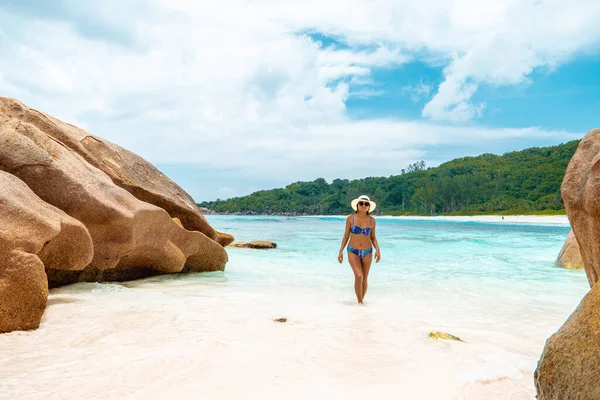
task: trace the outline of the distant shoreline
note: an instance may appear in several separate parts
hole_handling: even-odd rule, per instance
[[[472,216],[381,216],[377,218],[390,219],[423,220],[441,220],[463,222],[493,222],[508,223],[543,224],[565,226],[571,226],[567,215],[474,215]]]
[[[505,215],[488,215],[483,215],[443,216],[445,215],[429,216],[421,216],[417,215],[409,216],[375,215],[376,218],[381,219],[404,220],[427,220],[444,221],[467,222],[505,223],[541,224],[559,226],[571,226],[567,215],[529,215],[525,214]],[[260,214],[238,213],[221,213],[211,212],[204,215],[237,216],[253,216],[257,217],[264,216],[303,217],[321,218],[326,217],[335,217],[342,218],[350,214],[342,215],[322,215],[294,213],[284,214]]]

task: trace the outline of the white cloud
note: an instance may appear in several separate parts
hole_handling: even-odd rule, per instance
[[[401,89],[401,94],[409,95],[413,102],[418,102],[424,99],[428,99],[431,93],[434,89],[434,85],[426,83],[422,81],[418,84],[414,85],[407,85]]]
[[[349,65],[376,66],[380,67],[403,64],[411,60],[408,55],[401,53],[399,49],[391,50],[384,46],[381,46],[372,51],[348,50],[342,50],[333,48],[325,47],[320,51],[319,58],[320,65]]]
[[[600,3],[590,0],[572,2],[499,0],[489,4],[471,0],[428,0],[415,4],[403,1],[381,0],[377,2],[352,0],[352,8],[346,1],[324,1],[316,8],[306,6],[305,2],[231,1],[225,6],[220,2],[207,0],[203,2],[155,0],[145,7],[138,1],[110,1],[94,4],[63,1],[68,19],[33,19],[29,16],[16,17],[6,12],[0,15],[4,27],[0,43],[1,69],[11,84],[30,88],[29,98],[38,98],[41,90],[53,100],[40,99],[39,103],[55,103],[56,95],[63,99],[54,108],[68,108],[74,116],[87,112],[97,112],[104,116],[121,112],[114,109],[118,100],[138,96],[167,96],[163,101],[179,108],[178,102],[192,102],[210,121],[217,122],[240,116],[255,120],[265,117],[263,104],[268,104],[268,117],[293,107],[304,118],[315,116],[306,109],[306,98],[340,79],[348,78],[355,82],[368,77],[373,67],[393,67],[412,60],[446,60],[445,79],[423,111],[423,116],[436,120],[464,121],[480,115],[483,110],[482,104],[472,104],[471,100],[481,82],[501,85],[527,82],[529,74],[537,68],[558,65],[579,52],[596,49],[600,42],[600,30],[595,22],[600,13]],[[80,21],[95,20],[95,25],[129,39],[134,47],[83,35]],[[313,31],[331,35],[348,46],[323,46],[297,33]],[[334,112],[345,109],[339,105],[332,105]]]
[[[446,120],[454,122],[466,122],[476,117],[480,116],[485,106],[484,104],[473,104],[469,101],[477,89],[477,85],[471,82],[467,82],[448,76],[440,86],[437,93],[431,101],[427,103],[423,110],[423,115],[433,119]]]
[[[344,77],[351,76],[368,76],[370,73],[370,69],[365,67],[361,67],[348,65],[335,65],[333,66],[324,66],[319,69],[319,73],[318,75],[320,79],[326,82],[329,81],[333,81]]]
[[[558,0],[496,0],[492,2],[483,2],[476,0],[425,0],[418,3],[392,0],[375,1],[352,1],[352,13],[344,2],[321,2],[318,12],[308,7],[301,9],[304,3],[300,2],[271,7],[271,13],[286,16],[289,21],[304,21],[322,32],[343,37],[350,44],[366,45],[381,42],[390,43],[403,51],[439,63],[441,59],[449,63],[445,71],[445,81],[429,104],[423,109],[423,116],[436,120],[463,121],[480,115],[484,106],[470,102],[480,83],[503,85],[526,83],[530,74],[538,68],[552,68],[583,52],[598,52],[600,44],[600,27],[597,23],[600,13],[600,2],[593,0],[579,0],[571,2],[562,2]]]
[[[349,94],[350,98],[352,96],[363,99],[366,99],[383,95],[386,93],[385,91],[380,89],[364,88],[359,88],[355,90],[352,90]]]
[[[597,51],[600,44],[600,2],[593,0],[562,2],[551,0],[500,0],[493,2],[429,0],[418,2],[384,0],[320,1],[318,5],[301,1],[232,0],[199,2],[182,0],[80,2],[63,0],[50,20],[18,11],[0,10],[0,88],[1,92],[124,146],[155,162],[254,168],[260,173],[302,178],[301,173],[324,171],[334,178],[353,174],[355,157],[370,159],[361,173],[385,174],[425,156],[424,147],[496,140],[509,137],[551,137],[561,140],[569,135],[564,132],[550,132],[534,128],[507,130],[465,127],[447,128],[437,123],[384,120],[353,121],[347,117],[346,102],[350,96],[375,97],[387,90],[372,78],[374,68],[394,68],[414,60],[444,66],[444,81],[436,88],[423,83],[413,87],[414,94],[429,100],[422,110],[423,116],[434,121],[468,122],[485,112],[485,104],[472,102],[480,84],[509,85],[526,83],[536,68],[552,68],[583,52]],[[317,32],[336,39],[332,46],[320,43],[302,32]],[[365,142],[374,144],[364,153],[360,146]]]

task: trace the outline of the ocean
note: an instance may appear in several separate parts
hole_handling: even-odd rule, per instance
[[[122,283],[83,283],[53,289],[39,330],[0,335],[0,399],[303,399],[308,398],[351,399],[535,399],[533,373],[547,338],[563,324],[589,289],[585,273],[553,266],[570,228],[568,224],[557,224],[377,218],[382,261],[372,265],[364,306],[357,305],[353,289],[353,276],[345,253],[343,265],[336,260],[344,228],[344,217],[206,216],[215,229],[233,234],[238,241],[265,240],[277,242],[277,249],[263,250],[228,248],[229,260],[225,272],[163,276]],[[462,338],[463,342],[429,339],[431,331],[443,331]]]

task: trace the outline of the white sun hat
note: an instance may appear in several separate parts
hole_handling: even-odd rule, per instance
[[[351,204],[352,208],[356,211],[357,209],[357,205],[359,201],[366,201],[370,203],[370,206],[368,212],[370,212],[370,213],[374,211],[376,207],[376,203],[372,201],[371,201],[369,197],[365,195],[362,195],[357,198],[353,200],[352,200]]]

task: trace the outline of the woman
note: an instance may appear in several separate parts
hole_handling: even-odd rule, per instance
[[[356,199],[352,200],[351,205],[355,213],[347,217],[345,231],[338,256],[338,262],[343,263],[343,248],[348,242],[348,260],[355,276],[355,290],[357,298],[359,304],[363,304],[363,300],[368,288],[367,280],[372,261],[374,246],[376,251],[375,256],[376,264],[381,260],[381,252],[376,237],[376,220],[368,214],[376,209],[376,203],[372,201],[365,195],[361,195]]]

